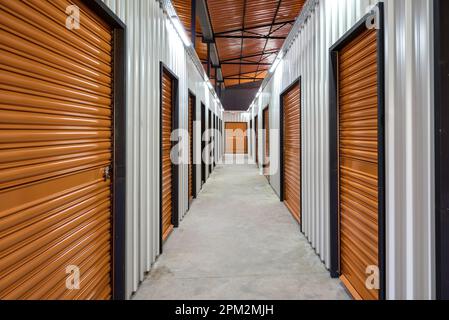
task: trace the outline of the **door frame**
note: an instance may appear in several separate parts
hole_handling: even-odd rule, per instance
[[[248,156],[251,157],[252,157],[252,146],[253,140],[252,136],[253,132],[253,119],[250,120],[249,133],[248,150]]]
[[[160,135],[159,148],[160,155],[159,164],[159,173],[160,177],[159,186],[159,219],[160,217],[159,226],[160,232],[159,236],[160,244],[160,254],[163,254],[163,229],[162,206],[162,201],[163,197],[162,192],[163,178],[162,171],[162,157],[163,159],[162,150],[162,119],[163,97],[162,91],[163,87],[163,76],[165,71],[169,75],[172,81],[172,131],[179,129],[179,79],[175,74],[162,60],[160,63],[159,100],[159,109],[160,113],[159,126]],[[172,164],[172,223],[175,228],[179,227],[179,164]],[[172,142],[172,147],[176,145],[177,142]]]
[[[190,147],[192,147],[192,151],[193,153],[192,157],[193,161],[192,166],[192,185],[193,199],[197,199],[197,194],[196,189],[197,185],[196,176],[197,172],[194,149],[195,145],[195,122],[197,121],[196,116],[196,96],[189,88],[188,93],[188,98],[192,98],[192,107],[193,105],[192,116],[193,127],[192,138],[192,146],[189,142],[189,150],[190,152]],[[191,205],[191,201],[188,201],[188,209],[190,209]],[[188,126],[190,125],[189,123]]]
[[[302,205],[302,186],[303,182],[302,175],[302,136],[302,127],[301,123],[302,115],[302,89],[301,91],[302,80],[301,75],[287,87],[280,95],[280,150],[279,148],[280,156],[280,201],[283,202],[285,201],[285,192],[284,187],[285,177],[284,166],[285,166],[284,151],[284,98],[286,94],[288,94],[291,89],[297,85],[299,85],[299,89],[300,117],[300,155],[300,186],[300,224],[299,222],[301,232],[303,232],[302,214],[303,210]]]
[[[117,15],[115,15],[109,7],[100,0],[82,0],[82,3],[92,10],[112,28],[113,32],[113,129],[112,190],[112,268],[111,272],[112,286],[112,300],[126,300],[126,197],[126,118],[127,114],[126,109],[126,59],[127,55],[126,44],[126,36],[127,28]]]
[[[212,115],[213,113],[211,109],[208,109],[208,115],[207,126],[207,130],[209,130],[209,138],[207,142],[210,146],[213,146],[212,141],[213,141],[213,137],[211,133],[213,131],[211,131],[213,127]],[[213,153],[212,150],[209,150],[209,161],[210,163],[208,165],[209,174],[207,178],[208,179],[210,178],[213,171],[213,163],[211,157],[213,157]]]
[[[218,139],[216,139],[217,124],[217,115],[214,113],[213,112],[214,118],[213,116],[214,122],[214,126],[213,130],[214,134],[214,156],[213,167],[215,170],[216,165],[217,153],[218,147],[217,143]]]
[[[254,143],[255,145],[255,159],[257,168],[259,168],[259,135],[258,137],[259,126],[258,119],[259,121],[258,115],[255,115],[254,120],[255,139]]]
[[[207,129],[206,126],[206,110],[207,108],[205,104],[201,101],[200,105],[201,109],[201,138],[200,136],[201,144],[201,190],[207,179],[206,176],[206,164],[203,158],[203,153],[205,149],[206,145],[206,141],[204,141],[204,135]]]
[[[269,138],[270,138],[270,132],[266,133],[265,120],[265,111],[267,111],[268,117],[268,124],[270,124],[270,115],[269,111],[270,105],[269,103],[267,106],[262,109],[262,129],[264,134],[263,145],[263,159],[262,167],[264,176],[266,177],[270,184],[271,186],[271,178],[269,174],[265,176],[264,171],[267,165],[265,162],[267,142],[267,136],[268,138],[268,145],[270,148],[269,153],[270,159],[271,157],[271,142]]]
[[[366,21],[373,15],[369,13],[360,20],[341,38],[330,48],[330,75],[329,126],[330,180],[330,250],[331,248],[330,270],[331,276],[335,278],[339,277],[341,272],[340,265],[339,194],[339,157],[338,150],[339,146],[338,121],[338,53],[344,46],[366,30]],[[378,212],[378,241],[379,281],[380,285],[379,296],[379,300],[385,300],[386,296],[386,271],[385,216],[385,108],[385,56],[384,43],[385,39],[384,34],[384,6],[381,2],[376,5],[379,13],[379,29],[377,33],[378,53],[378,153],[379,160],[378,167],[378,201],[379,205]]]
[[[449,71],[449,44],[447,40],[449,36],[448,21],[444,15],[449,9],[449,2],[446,0],[435,0],[434,5],[434,37],[435,51],[434,64],[435,108],[435,126],[434,130],[435,142],[435,240],[436,262],[436,298],[445,300],[449,299],[449,217],[448,213],[449,203],[449,169],[448,165],[449,159],[449,90],[449,79],[447,75]]]

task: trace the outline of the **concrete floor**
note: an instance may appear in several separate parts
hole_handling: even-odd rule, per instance
[[[350,299],[339,281],[330,278],[329,274],[299,230],[298,225],[273,191],[264,177],[259,175],[258,171],[254,165],[219,165],[206,184],[178,229],[176,229],[164,245],[164,253],[159,257],[152,270],[135,295],[134,299],[189,300],[220,299],[224,300],[265,299],[332,299]]]

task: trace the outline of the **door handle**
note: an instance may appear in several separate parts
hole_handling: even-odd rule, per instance
[[[103,169],[103,175],[104,181],[107,181],[111,179],[111,175],[112,167],[110,166],[108,166]]]

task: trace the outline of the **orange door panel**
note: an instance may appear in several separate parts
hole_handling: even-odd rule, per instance
[[[340,235],[341,278],[352,294],[357,297],[364,299],[378,299],[379,295],[378,290],[368,290],[365,285],[367,266],[379,266],[378,255],[378,211],[379,207],[378,188],[378,116],[377,45],[376,30],[367,30],[345,46],[339,53],[339,189]]]
[[[165,242],[174,227],[173,222],[173,197],[172,193],[173,187],[173,175],[172,162],[170,156],[172,146],[171,135],[173,128],[173,81],[169,74],[164,70],[162,80],[162,157],[162,191],[161,189],[162,197],[162,238]]]
[[[247,128],[247,123],[241,122],[242,123],[234,122],[228,122],[225,124],[226,134],[226,153],[231,154],[248,154]]]
[[[111,299],[112,229],[111,181],[109,174],[113,156],[112,151],[113,124],[112,117],[112,30],[92,11],[77,1],[22,1],[0,0],[0,256],[0,299]],[[66,27],[66,7],[75,2],[81,9],[82,29],[70,31]],[[66,286],[66,279],[77,267],[80,277],[79,288]]]
[[[284,186],[284,202],[287,207],[295,219],[300,223],[301,221],[301,203],[300,199],[301,189],[301,137],[300,88],[299,82],[283,95],[283,122],[284,126],[283,141],[283,154],[284,164],[283,168]]]

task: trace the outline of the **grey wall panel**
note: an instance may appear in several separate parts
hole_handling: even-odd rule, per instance
[[[249,120],[249,113],[247,112],[233,112],[225,111],[224,114],[224,121],[227,122],[248,122]]]
[[[432,5],[432,0],[386,0],[385,5],[386,29],[385,54],[386,62],[386,224],[387,298],[393,299],[434,298],[434,280],[433,161],[433,96]],[[364,0],[308,0],[306,16],[301,26],[293,30],[290,36],[293,40],[285,56],[272,76],[265,81],[263,91],[250,110],[252,116],[259,115],[259,128],[262,128],[262,109],[270,104],[270,128],[279,129],[279,94],[301,75],[302,81],[302,122],[303,222],[303,231],[325,264],[329,268],[329,143],[328,139],[329,75],[329,48],[362,17],[376,1]],[[278,193],[280,188],[280,175],[278,171],[271,179],[272,186]],[[263,153],[262,133],[259,133],[259,160]],[[280,142],[272,140],[272,150],[280,150],[275,144]]]
[[[104,0],[105,4],[127,24],[127,116],[127,258],[126,265],[127,275],[126,279],[127,285],[126,291],[128,297],[137,290],[138,286],[152,266],[159,253],[159,177],[160,167],[159,163],[160,115],[159,105],[160,93],[159,83],[160,79],[159,66],[161,60],[179,77],[179,110],[180,128],[188,129],[188,88],[192,90],[197,97],[197,118],[200,119],[199,110],[200,101],[221,117],[221,107],[215,102],[212,94],[206,84],[203,76],[195,65],[194,58],[189,55],[176,31],[158,1],[150,0]],[[188,188],[188,165],[180,166],[179,175],[179,213],[182,220],[188,208],[187,192]],[[195,140],[195,151],[200,144],[199,135]]]

